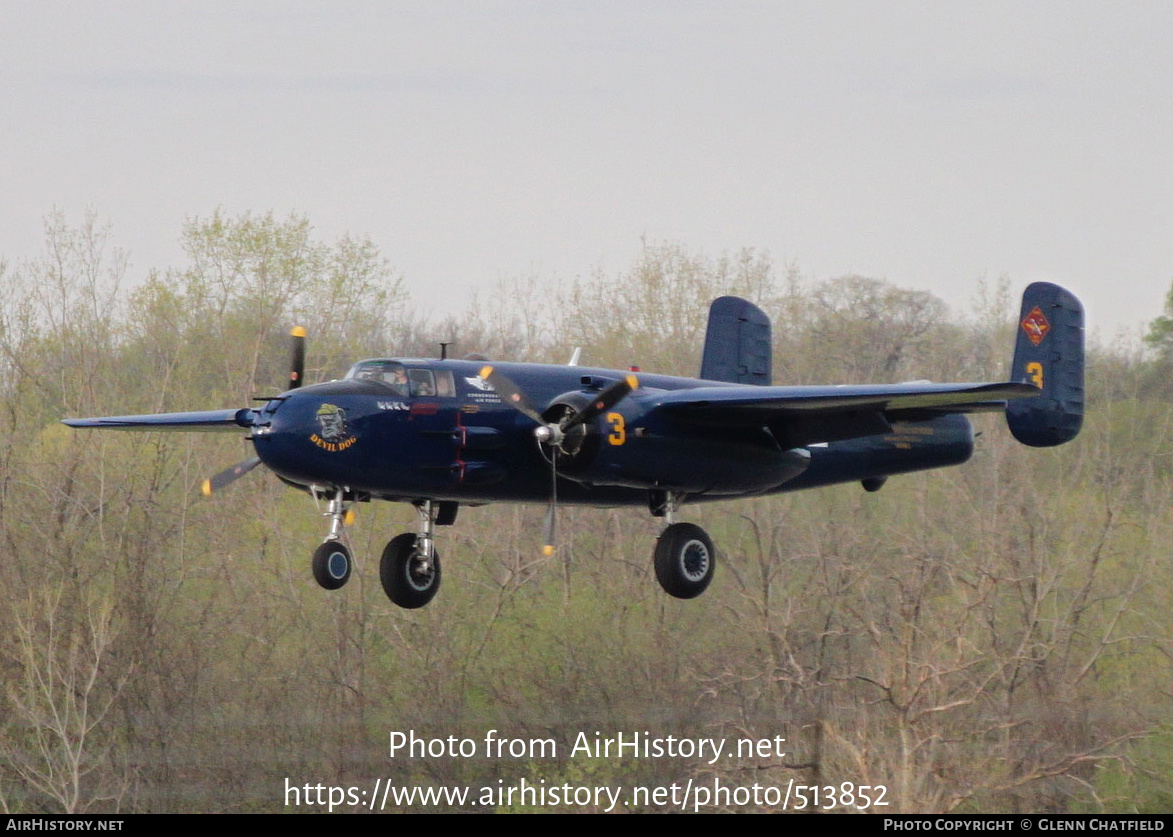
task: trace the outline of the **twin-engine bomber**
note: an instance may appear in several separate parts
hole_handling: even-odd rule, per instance
[[[1083,415],[1083,310],[1077,298],[1057,285],[1035,282],[1024,293],[1010,381],[994,383],[911,383],[850,386],[773,386],[770,320],[758,307],[738,297],[721,297],[711,304],[700,376],[695,379],[582,367],[444,359],[372,359],[359,362],[340,380],[303,387],[305,330],[294,328],[290,389],[254,408],[64,420],[72,428],[247,432],[256,454],[203,483],[209,495],[262,463],[286,483],[328,503],[329,533],[312,557],[313,576],[327,590],[344,586],[354,565],[344,534],[352,504],[377,499],[413,504],[418,513],[418,530],[392,538],[381,553],[380,576],[386,594],[398,606],[417,609],[432,600],[441,583],[441,562],[434,544],[434,527],[454,524],[461,505],[509,502],[549,504],[543,527],[546,554],[553,553],[557,505],[642,506],[666,524],[654,547],[654,572],[666,593],[684,599],[700,596],[713,579],[717,553],[704,529],[675,519],[683,504],[785,492],[853,481],[874,492],[892,475],[964,463],[972,453],[974,436],[968,413],[1003,410],[1014,438],[1035,448],[1063,444],[1078,435]]]

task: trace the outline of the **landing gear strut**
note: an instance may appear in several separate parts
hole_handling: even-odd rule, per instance
[[[393,538],[384,549],[380,563],[380,579],[385,593],[392,602],[406,609],[416,609],[428,604],[439,589],[441,578],[440,558],[434,547],[433,533],[436,520],[432,501],[423,501],[415,505],[419,518],[419,534],[406,533]]]
[[[699,596],[706,590],[712,580],[716,563],[716,551],[710,538],[702,528],[693,524],[675,522],[675,515],[682,498],[673,492],[654,491],[649,493],[649,508],[654,517],[663,517],[668,524],[656,542],[653,555],[654,567],[657,579],[664,590],[675,598],[690,599]]]
[[[315,579],[320,586],[328,590],[340,589],[349,579],[354,564],[348,547],[340,541],[340,537],[347,512],[344,500],[344,490],[338,489],[330,500],[326,514],[331,518],[331,526],[329,536],[314,552],[312,562],[312,570]]]

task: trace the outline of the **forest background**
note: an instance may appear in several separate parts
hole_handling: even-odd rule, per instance
[[[462,508],[458,525],[438,531],[445,585],[429,608],[403,612],[384,598],[374,566],[386,538],[411,527],[411,507],[371,503],[348,532],[359,566],[347,588],[328,594],[311,581],[308,556],[326,529],[309,500],[260,470],[210,500],[198,496],[199,481],[252,452],[235,435],[72,432],[61,417],[243,406],[286,380],[289,326],[309,328],[308,381],[338,378],[354,360],[374,356],[435,356],[441,340],[506,361],[564,362],[579,345],[586,364],[696,375],[710,299],[733,292],[758,304],[773,318],[775,384],[1005,380],[1018,305],[1009,279],[975,281],[970,311],[952,312],[933,294],[854,275],[816,282],[752,249],[711,257],[680,244],[649,242],[629,270],[558,283],[536,276],[505,279],[453,317],[429,318],[370,240],[319,242],[307,218],[220,214],[191,220],[180,233],[188,263],[133,280],[109,230],[95,219],[48,218],[42,256],[0,268],[0,526],[7,588],[0,607],[0,810],[15,812],[284,811],[284,784],[494,785],[519,781],[624,786],[696,782],[886,785],[889,813],[1173,811],[1173,659],[1171,371],[1173,310],[1153,320],[1150,339],[1089,346],[1087,422],[1076,442],[1052,451],[1017,446],[997,416],[979,416],[976,456],[963,467],[896,478],[875,495],[856,485],[685,509],[712,533],[723,558],[709,592],[693,602],[669,599],[654,581],[650,552],[659,524],[638,510],[564,510],[557,554],[539,555],[541,507]],[[724,760],[567,758],[577,732],[786,739],[786,756]],[[557,759],[386,758],[389,731],[480,739],[492,728],[509,737],[557,739]]]

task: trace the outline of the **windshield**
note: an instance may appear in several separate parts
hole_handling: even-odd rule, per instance
[[[402,363],[395,361],[366,361],[355,365],[350,372],[347,377],[378,382],[389,386],[399,394],[408,395],[409,387],[406,369]]]

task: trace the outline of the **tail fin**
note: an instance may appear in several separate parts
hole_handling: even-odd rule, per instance
[[[714,300],[710,308],[700,376],[704,380],[765,385],[772,384],[772,352],[770,318],[755,305],[738,297],[724,296]]]
[[[1040,397],[1010,401],[1006,411],[1007,422],[1014,437],[1023,444],[1036,447],[1060,445],[1076,437],[1081,427],[1084,409],[1084,322],[1082,305],[1073,294],[1054,284],[1037,281],[1024,291],[1011,376],[1012,380],[1033,383],[1043,391]]]

